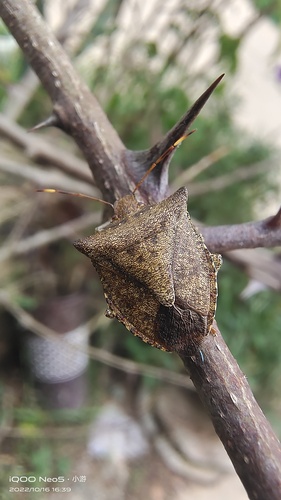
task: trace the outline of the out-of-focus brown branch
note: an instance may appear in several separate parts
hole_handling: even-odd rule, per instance
[[[39,188],[50,187],[83,193],[92,196],[99,196],[99,191],[87,183],[80,181],[78,181],[70,177],[65,175],[59,169],[41,169],[26,163],[22,158],[17,161],[11,160],[2,155],[0,166],[0,171],[25,179],[29,180]]]
[[[188,185],[194,178],[209,168],[220,159],[224,157],[229,153],[229,149],[223,146],[222,146],[208,154],[202,158],[196,163],[188,168],[178,175],[172,184],[172,188],[176,189],[184,185]]]
[[[216,192],[234,184],[239,182],[253,178],[262,173],[268,170],[269,164],[268,160],[264,160],[249,166],[242,166],[237,169],[233,172],[221,175],[215,178],[206,180],[201,182],[191,183],[189,188],[189,192],[191,196],[196,196],[201,195],[212,192]]]
[[[60,225],[45,230],[39,231],[34,235],[25,238],[7,245],[2,246],[0,250],[0,263],[14,256],[19,256],[25,254],[62,238],[69,238],[79,231],[91,225],[95,225],[98,223],[99,219],[98,213],[92,212],[94,213],[87,214]]]
[[[43,139],[37,135],[29,133],[16,123],[11,121],[4,115],[0,113],[0,135],[7,138],[17,146],[23,149],[31,160],[50,165],[58,168],[62,171],[73,177],[93,185],[93,179],[86,162],[65,151]]]
[[[3,0],[0,4],[0,13],[4,21],[22,49],[31,66],[37,74],[53,103],[53,113],[57,120],[57,125],[74,138],[87,160],[97,185],[102,189],[105,199],[113,200],[119,198],[130,190],[130,184],[127,177],[119,175],[124,169],[123,153],[125,148],[97,101],[77,75],[68,57],[48,26],[43,21],[39,13],[32,3],[27,0],[19,2],[12,0]]]
[[[37,74],[53,103],[53,115],[57,126],[73,137],[86,158],[97,185],[102,192],[105,200],[114,201],[131,192],[137,183],[152,163],[158,159],[163,153],[185,133],[208,99],[219,82],[222,76],[208,88],[163,139],[149,150],[137,152],[126,150],[122,142],[95,98],[76,73],[69,59],[53,34],[43,21],[38,12],[28,0],[17,2],[13,0],[3,0],[0,4],[0,13],[4,21],[22,49],[31,66]],[[167,195],[168,186],[167,169],[172,155],[172,151],[158,166],[141,186],[137,194],[144,202],[158,201]]]
[[[268,250],[262,249],[237,249],[226,253],[225,252],[224,257],[233,262],[244,270],[250,278],[278,292],[281,292],[281,261],[280,256]]]

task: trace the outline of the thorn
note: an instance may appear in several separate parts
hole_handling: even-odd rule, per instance
[[[222,79],[225,75],[224,73],[219,76],[195,102],[187,112],[182,122],[181,123],[185,125],[186,128],[188,128],[197,116],[211,95]]]
[[[157,164],[164,159],[171,157],[171,154],[180,143],[188,136],[197,130],[192,130],[188,132],[190,126],[206,103],[224,76],[225,74],[223,73],[207,88],[189,109],[181,119],[174,126],[166,135],[164,139],[157,146],[157,151],[164,151],[160,157],[150,168],[145,175],[138,184],[134,191],[135,192],[139,187],[142,182],[155,166],[155,163]],[[152,147],[150,151],[154,150]]]
[[[182,136],[178,139],[154,162],[152,164],[140,180],[136,185],[132,193],[133,195],[138,190],[143,182],[149,174],[153,171],[155,167],[167,157],[189,136],[193,134],[193,133],[197,131],[195,129]]]
[[[60,128],[60,123],[57,116],[55,115],[51,115],[50,117],[31,128],[27,130],[29,131],[27,132],[33,132],[44,128],[51,127],[56,127]]]
[[[266,221],[265,225],[269,228],[274,229],[280,228],[281,226],[281,206],[280,208],[276,214]]]

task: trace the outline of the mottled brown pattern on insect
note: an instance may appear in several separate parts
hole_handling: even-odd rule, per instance
[[[217,272],[220,266],[221,258],[210,253],[205,245],[202,237],[193,224],[187,211],[187,188],[180,188],[177,192],[158,204],[145,206],[137,202],[133,194],[126,196],[115,203],[115,213],[111,223],[101,231],[87,238],[75,242],[75,247],[90,258],[100,277],[109,308],[108,315],[117,318],[126,328],[146,342],[163,350],[180,352],[190,356],[194,355],[199,348],[204,337],[210,332],[216,310],[217,294]]]

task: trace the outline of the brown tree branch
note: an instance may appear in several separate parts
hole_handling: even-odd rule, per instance
[[[107,200],[112,201],[130,192],[144,171],[172,144],[184,133],[210,95],[210,88],[195,104],[167,135],[163,140],[148,151],[142,152],[127,151],[96,101],[76,74],[70,62],[50,31],[41,20],[33,5],[26,0],[3,0],[0,4],[0,13],[45,87],[53,102],[54,112],[60,127],[73,137],[88,161],[98,186]],[[256,500],[280,500],[281,482],[280,476],[281,460],[280,445],[271,428],[254,399],[246,380],[217,330],[217,337],[208,336],[202,344],[201,355],[191,358],[181,356],[202,399],[209,411],[215,427],[251,499]],[[139,193],[144,201],[157,201],[165,196],[167,189],[167,167],[169,162],[167,158],[149,177]],[[279,225],[263,221],[263,230],[268,230],[268,226],[275,231]],[[227,239],[225,228],[223,237]]]
[[[206,243],[209,249],[214,252],[223,252],[231,250],[245,248],[268,247],[273,247],[281,244],[281,227],[278,222],[280,215],[276,214],[276,215],[260,221],[238,224],[208,227],[200,227]]]
[[[97,185],[102,191],[105,199],[112,201],[123,196],[133,187],[127,176],[121,175],[125,168],[123,155],[125,150],[124,146],[102,110],[98,102],[79,78],[74,69],[71,62],[52,32],[42,19],[39,13],[32,3],[27,0],[18,2],[13,0],[5,0],[0,3],[0,13],[4,21],[22,49],[31,66],[37,74],[53,103],[53,112],[56,117],[61,128],[73,137],[87,160]]]
[[[64,238],[69,238],[84,228],[98,223],[100,219],[98,213],[94,212],[89,214],[85,214],[80,217],[71,220],[63,224],[60,224],[49,229],[42,230],[31,236],[29,236],[19,241],[15,241],[2,246],[0,250],[0,263],[15,256],[26,254],[47,244],[50,244],[59,239]]]
[[[73,177],[93,185],[93,179],[86,162],[78,158],[66,151],[63,151],[58,147],[45,140],[37,135],[29,133],[19,125],[12,121],[4,115],[0,113],[0,135],[7,138],[15,144],[23,149],[29,158],[39,163],[48,164],[59,169]]]
[[[223,253],[230,250],[245,248],[268,247],[273,247],[281,244],[281,236],[280,211],[275,216],[259,221],[240,224],[208,227],[199,226],[208,247],[212,252]],[[21,127],[17,124],[12,122],[0,113],[0,134],[8,138],[15,144],[23,148],[31,159],[38,162],[46,162],[58,168],[72,177],[85,181],[92,184],[93,180],[90,173],[86,168],[88,164],[71,154],[61,150],[40,137],[34,137],[34,134],[29,134]],[[92,189],[82,187],[77,189],[86,194],[99,195]],[[72,187],[67,187],[66,184],[58,186],[51,182],[42,180],[46,185],[72,190]],[[210,154],[202,164],[206,168],[214,154]],[[31,178],[36,179],[38,176],[33,172]],[[182,174],[183,176],[190,175],[189,170]],[[218,155],[223,154],[226,150],[222,148]],[[261,168],[264,169],[264,162],[261,162]],[[178,181],[174,187],[179,187]],[[190,194],[194,194],[192,190]],[[217,160],[217,153],[215,156]]]
[[[132,191],[136,184],[151,164],[155,161],[175,142],[185,133],[218,84],[222,76],[207,89],[192,107],[161,141],[149,150],[137,152],[126,150],[122,142],[95,98],[83,82],[79,78],[66,54],[50,29],[46,25],[33,5],[27,0],[19,2],[12,0],[3,0],[0,4],[0,13],[4,21],[22,49],[31,66],[37,74],[53,103],[53,114],[56,118],[58,126],[73,137],[87,160],[97,185],[102,192],[105,200],[113,201]],[[139,197],[146,202],[158,201],[166,196],[168,188],[167,169],[172,155],[172,151],[158,166],[143,184],[138,192]]]
[[[198,392],[204,404],[210,415],[217,433],[223,443],[246,490],[251,500],[279,500],[281,493],[281,452],[280,443],[274,434],[266,418],[257,403],[252,393],[247,380],[229,351],[216,325],[216,336],[209,335],[201,346],[204,362],[199,356],[191,358],[182,356],[183,361]]]

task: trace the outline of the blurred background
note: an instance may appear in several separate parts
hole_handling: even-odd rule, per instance
[[[197,499],[243,499],[247,498],[177,356],[153,349],[134,337],[121,325],[104,317],[106,306],[100,283],[90,261],[75,250],[71,242],[84,235],[92,234],[102,219],[102,204],[75,197],[37,193],[35,189],[47,187],[99,195],[86,164],[73,141],[56,128],[27,133],[29,129],[51,114],[51,102],[4,25],[0,23],[0,242],[0,303],[1,499],[11,498],[9,488],[26,486],[24,477],[31,478],[35,493],[22,492],[22,498],[59,498],[55,490],[45,491],[46,483],[40,477],[52,478],[49,488],[58,487],[58,477],[65,478],[59,486],[67,488],[68,499],[134,499],[146,497],[155,500],[190,498]],[[177,151],[170,169],[171,191],[185,184],[189,191],[189,212],[193,218],[210,225],[241,223],[274,215],[279,207],[280,189],[281,103],[280,0],[175,0],[171,1],[111,0],[41,0],[36,4],[70,56],[77,71],[95,94],[127,148],[139,150],[149,148],[165,134],[212,81],[223,72],[227,74],[194,124],[197,130]],[[226,254],[219,275],[219,298],[216,318],[226,341],[248,379],[256,397],[277,433],[281,435],[281,332],[280,300],[281,278],[280,249],[258,249]]]

